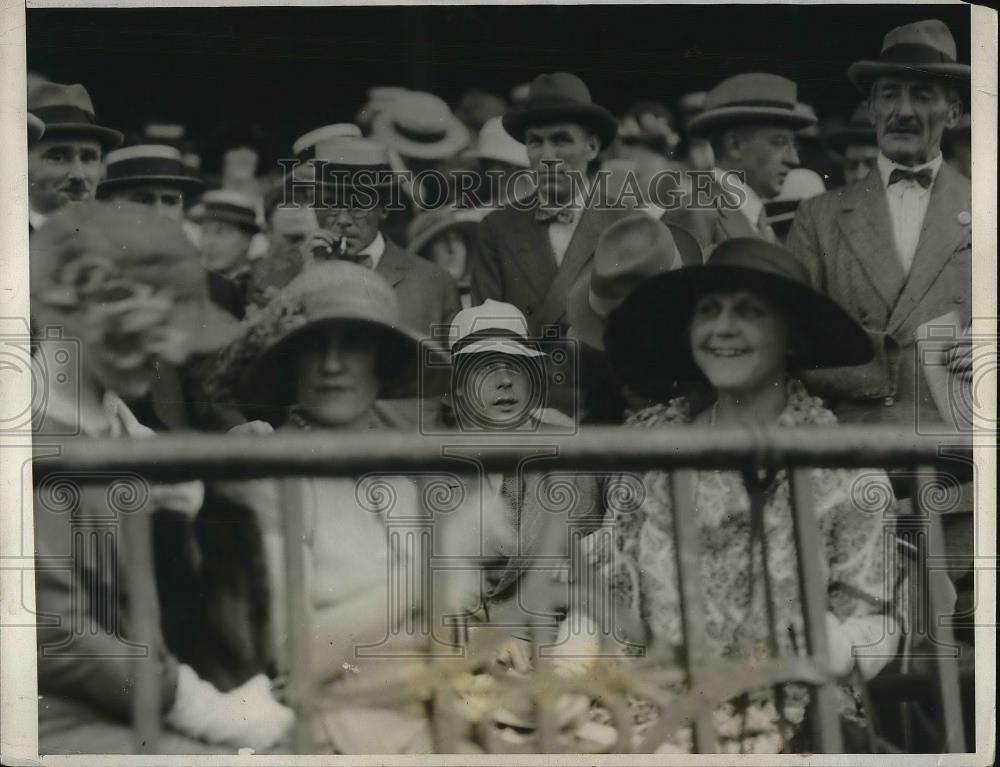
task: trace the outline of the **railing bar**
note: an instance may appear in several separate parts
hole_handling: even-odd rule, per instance
[[[949,652],[956,644],[953,629],[949,620],[938,620],[944,616],[950,600],[947,585],[942,581],[943,572],[928,573],[930,590],[931,618],[935,625],[931,635],[937,638],[936,662],[945,730],[945,745],[948,752],[960,753],[966,750],[958,664],[958,659]],[[933,492],[936,472],[933,466],[924,466],[917,468],[916,489],[913,500],[915,511],[929,521],[929,539],[928,553],[945,552],[945,538],[940,516],[935,510],[924,508],[923,499],[926,492]]]
[[[818,564],[823,554],[820,542],[820,532],[815,513],[810,469],[798,468],[790,472],[792,515],[807,652],[825,667],[829,667],[829,640],[826,627],[826,591]],[[814,691],[815,705],[811,723],[814,741],[818,744],[820,753],[843,753],[843,744],[838,711],[836,686],[832,682],[819,687]]]
[[[191,479],[245,479],[272,476],[350,476],[369,472],[462,471],[514,471],[523,460],[525,448],[540,447],[543,437],[505,436],[505,447],[484,452],[476,466],[455,459],[447,450],[462,445],[463,435],[448,438],[399,433],[386,440],[384,434],[345,436],[317,434],[275,434],[265,440],[249,435],[200,435],[196,437],[165,434],[156,440],[78,440],[66,446],[61,455],[35,460],[32,478],[37,485],[49,473],[73,470],[85,482],[90,471],[137,472],[150,479],[176,482]],[[875,465],[889,468],[954,461],[954,454],[942,459],[936,441],[884,427],[842,427],[835,429],[763,429],[759,437],[744,430],[716,429],[625,430],[613,427],[594,427],[571,437],[544,434],[544,446],[556,453],[549,465],[589,471],[673,469],[688,466],[725,469],[743,464],[748,456],[758,456],[761,438],[770,447],[759,468],[776,470],[790,466],[857,468]],[[971,440],[954,453],[971,457]],[[101,481],[97,474],[90,481]]]
[[[119,525],[124,534],[124,542],[127,548],[126,561],[128,576],[130,607],[133,613],[134,640],[146,649],[146,655],[132,658],[134,681],[132,701],[133,733],[135,753],[158,753],[158,743],[161,732],[159,658],[161,648],[158,640],[160,621],[158,597],[154,576],[151,511],[146,508],[130,514],[119,514]]]
[[[671,472],[671,483],[678,592],[682,617],[682,634],[684,646],[684,657],[690,689],[695,690],[700,688],[707,658],[704,595],[701,580],[701,556],[695,500],[697,472],[691,469],[681,469]],[[711,753],[715,751],[716,734],[711,710],[698,715],[694,723],[694,752],[699,753]]]
[[[314,689],[310,647],[311,628],[309,597],[306,588],[307,581],[303,551],[305,539],[303,489],[301,481],[294,478],[285,478],[281,484],[281,503],[284,541],[285,591],[287,614],[287,636],[286,641],[290,703],[296,714],[294,734],[294,751],[299,754],[313,753],[312,734],[312,716],[314,709]]]

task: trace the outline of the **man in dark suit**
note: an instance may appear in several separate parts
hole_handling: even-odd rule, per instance
[[[607,110],[593,103],[587,85],[571,73],[542,74],[531,83],[528,100],[503,116],[505,131],[526,146],[530,167],[537,173],[538,191],[527,200],[511,203],[485,217],[480,226],[480,252],[473,263],[471,275],[473,306],[489,299],[512,304],[524,313],[534,337],[547,332],[564,336],[567,328],[566,299],[571,287],[592,260],[598,237],[611,223],[628,213],[628,209],[608,204],[586,187],[600,151],[608,146],[617,132],[617,122]],[[572,389],[576,383],[570,374],[563,385],[554,380],[549,404],[571,416],[581,412]],[[594,389],[600,376],[587,376],[586,361],[582,363],[584,409],[601,399]]]
[[[970,81],[970,67],[957,63],[955,41],[944,23],[931,19],[899,27],[886,35],[880,60],[854,62],[847,75],[866,96],[880,151],[875,170],[862,180],[801,203],[786,245],[807,267],[816,286],[841,303],[867,328],[877,355],[871,364],[808,377],[811,389],[829,399],[831,407],[842,421],[897,424],[908,429],[945,422],[948,414],[939,412],[931,395],[915,338],[918,327],[949,314],[958,332],[972,321],[971,182],[942,161],[941,140],[945,130],[958,123],[962,110],[962,97]],[[948,495],[939,510],[954,512],[943,517],[949,551],[972,553],[972,487],[967,483]],[[972,343],[958,339],[947,354],[954,385],[963,386],[971,377]],[[907,489],[902,483],[896,490],[905,495]]]
[[[716,165],[709,173],[701,172],[691,177],[691,190],[680,206],[665,211],[663,223],[682,226],[696,236],[703,249],[709,249],[723,241],[738,237],[759,237],[773,242],[778,240],[768,223],[764,203],[780,193],[789,172],[800,164],[796,144],[796,132],[816,124],[816,117],[798,102],[796,83],[774,74],[748,73],[725,79],[707,94],[703,111],[690,120],[688,130],[691,136],[711,141]]]

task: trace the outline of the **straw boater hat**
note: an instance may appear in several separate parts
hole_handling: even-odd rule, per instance
[[[641,395],[659,398],[673,381],[702,381],[703,377],[695,363],[689,345],[688,331],[696,302],[704,293],[715,290],[748,290],[762,294],[784,309],[807,343],[804,348],[794,349],[790,364],[802,369],[859,365],[872,360],[873,348],[865,331],[850,314],[835,301],[811,287],[805,267],[786,248],[755,238],[737,238],[723,242],[715,248],[705,265],[680,269],[655,276],[633,291],[608,318],[604,341],[612,365],[622,383]]]
[[[446,159],[454,156],[467,146],[470,138],[468,129],[452,112],[447,103],[433,94],[413,91],[392,100],[374,118],[372,124],[372,138],[405,157],[420,159]]]
[[[872,84],[879,76],[892,75],[909,79],[932,79],[961,88],[969,87],[972,69],[967,65],[958,63],[956,44],[952,33],[942,21],[934,19],[920,21],[894,28],[885,36],[880,56],[877,61],[865,60],[855,62],[848,68],[848,77],[861,92],[868,96]]]
[[[747,73],[728,78],[717,85],[706,94],[704,110],[692,117],[688,125],[688,132],[694,137],[705,137],[717,130],[728,126],[754,122],[784,125],[795,130],[800,130],[816,124],[816,117],[805,112],[798,101],[797,87],[794,82],[778,75],[762,73]]]
[[[532,358],[546,357],[546,353],[540,350],[529,340],[527,320],[521,311],[511,304],[488,299],[480,305],[461,310],[453,319],[449,334],[449,348],[453,359],[458,356],[482,353],[497,353]]]
[[[27,94],[27,109],[45,124],[46,139],[73,137],[93,139],[100,142],[105,151],[119,146],[123,139],[123,134],[113,129],[101,126],[96,123],[94,106],[86,89],[80,84],[66,85],[49,82],[38,82]]]
[[[482,127],[474,146],[462,153],[462,157],[472,159],[501,161],[517,167],[529,168],[529,163],[525,146],[509,135],[503,126],[502,117],[495,117],[487,121]]]
[[[191,173],[178,149],[165,145],[140,145],[115,150],[106,155],[106,176],[97,189],[97,199],[104,199],[117,190],[141,184],[155,183],[180,189],[186,194],[193,194],[205,188],[203,182]]]
[[[294,155],[301,160],[308,160],[314,158],[316,145],[321,142],[344,137],[353,137],[358,138],[362,137],[361,129],[353,123],[338,123],[324,126],[310,131],[302,135],[293,143],[292,150]]]
[[[192,208],[190,215],[192,219],[199,223],[211,220],[227,222],[238,226],[250,232],[256,232],[260,230],[256,205],[253,200],[241,193],[226,189],[209,190],[203,195],[199,204]]]
[[[113,206],[95,201],[64,207],[30,238],[32,313],[67,318],[94,304],[109,314],[115,303],[152,301],[151,291],[168,293],[173,301],[170,326],[184,333],[186,349],[196,352],[212,352],[230,343],[239,332],[239,324],[232,316],[211,302],[201,259],[178,223],[156,213],[146,206],[130,203]]]
[[[320,177],[316,179],[318,183],[330,188],[345,190],[355,188],[376,191],[388,188],[394,183],[395,177],[386,147],[375,140],[346,136],[330,138],[316,143],[314,151],[314,161]]]
[[[45,126],[42,120],[29,112],[27,114],[27,125],[28,143],[30,145],[39,140],[43,135],[45,131]]]
[[[617,120],[604,108],[592,102],[590,91],[583,81],[572,73],[558,72],[539,75],[530,85],[528,97],[503,116],[503,127],[515,139],[523,144],[525,129],[531,126],[569,122],[581,125],[599,136],[602,149],[606,148],[613,140],[617,132]]]
[[[334,324],[372,332],[379,338],[384,363],[377,367],[382,376],[380,398],[413,397],[417,390],[417,365],[420,358],[420,338],[403,325],[396,295],[390,284],[373,270],[345,261],[332,261],[310,266],[294,279],[251,320],[242,336],[220,357],[218,376],[213,384],[217,392],[233,399],[242,409],[273,412],[294,405],[294,382],[289,375],[291,368],[288,356],[309,332]]]
[[[604,351],[603,335],[608,315],[623,302],[632,291],[651,277],[681,267],[681,258],[670,229],[662,222],[643,213],[639,213],[615,222],[602,233],[595,250],[592,268],[578,279],[567,296],[567,314],[571,328],[571,335],[593,348]]]
[[[827,139],[829,146],[835,151],[841,153],[850,145],[862,145],[877,146],[877,140],[875,128],[870,118],[867,101],[862,101],[856,107],[847,123],[836,127],[829,132]]]

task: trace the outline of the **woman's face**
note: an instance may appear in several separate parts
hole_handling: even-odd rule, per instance
[[[715,291],[701,296],[695,305],[690,330],[690,344],[695,363],[715,389],[748,394],[771,384],[785,375],[789,329],[785,317],[769,300],[758,294],[746,291]]]
[[[475,364],[462,375],[456,397],[456,404],[462,411],[461,422],[497,429],[516,428],[523,423],[537,403],[532,401],[532,373],[529,365],[524,362],[524,358],[506,354],[478,354]]]
[[[467,262],[467,248],[465,239],[460,232],[453,230],[445,232],[431,242],[429,246],[431,260],[447,272],[457,282],[465,277]]]
[[[312,420],[331,427],[352,426],[364,419],[377,398],[379,386],[376,368],[377,340],[372,334],[361,329],[339,326],[332,326],[309,333],[298,348],[295,371],[298,388],[298,405]]]

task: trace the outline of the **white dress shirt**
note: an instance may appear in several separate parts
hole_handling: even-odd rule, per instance
[[[578,188],[575,200],[567,207],[574,212],[572,222],[565,223],[554,220],[548,223],[548,237],[557,266],[560,266],[583,213],[585,201]]]
[[[931,161],[920,166],[909,168],[895,163],[880,152],[877,161],[877,166],[886,190],[888,204],[898,256],[905,274],[909,274],[920,237],[933,185],[925,189],[916,180],[903,180],[890,185],[889,180],[892,169],[897,168],[910,172],[929,168],[935,180],[943,160],[941,153]]]
[[[761,219],[765,211],[764,202],[756,192],[742,181],[737,173],[730,173],[724,189],[731,190],[734,195],[738,195],[742,197],[743,202],[739,209],[754,229],[763,234],[767,234],[761,227]],[[720,183],[724,171],[714,168],[713,173]]]
[[[358,257],[367,255],[372,259],[372,270],[377,269],[379,263],[384,253],[386,246],[385,240],[381,232],[378,232],[372,242],[364,248],[358,253]]]

